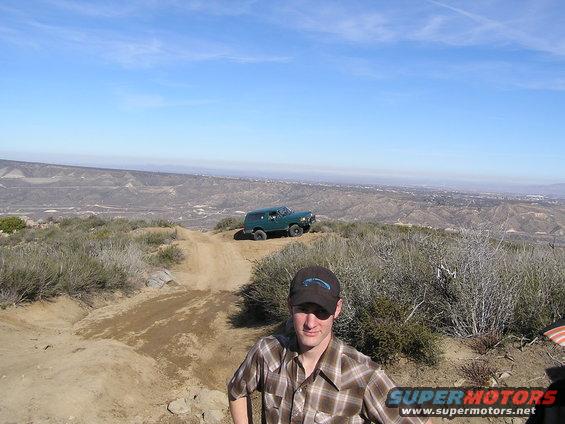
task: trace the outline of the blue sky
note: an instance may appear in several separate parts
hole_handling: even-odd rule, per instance
[[[342,174],[539,183],[565,182],[565,2],[556,0],[516,1],[297,1],[143,0],[126,2],[50,0],[24,2],[3,0],[0,5],[0,158],[129,165],[140,163],[213,166],[231,168],[294,170]]]

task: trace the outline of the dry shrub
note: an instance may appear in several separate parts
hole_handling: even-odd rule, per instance
[[[167,244],[171,243],[176,237],[176,231],[170,232],[164,232],[158,231],[160,232],[148,232],[138,236],[138,240],[142,243],[149,245],[156,246]]]
[[[157,261],[157,265],[159,265],[167,267],[175,264],[179,264],[185,257],[184,253],[180,247],[176,245],[170,245],[158,250],[156,257]]]
[[[520,280],[520,287],[514,307],[513,323],[509,326],[512,331],[530,338],[535,338],[543,327],[561,317],[565,308],[565,256],[563,248],[550,249],[537,246],[534,248],[522,249],[516,253],[510,271],[516,279]]]
[[[0,306],[50,297],[65,293],[78,298],[100,291],[130,290],[149,265],[150,252],[158,245],[174,236],[174,232],[162,235],[135,238],[130,235],[130,231],[141,226],[144,222],[121,220],[105,220],[94,215],[83,219],[75,218],[64,219],[52,227],[41,229],[24,229],[0,240]],[[173,248],[164,251],[162,261],[179,261],[179,253]]]
[[[369,244],[357,239],[349,240],[334,235],[330,235],[308,247],[301,243],[294,243],[256,263],[253,270],[252,281],[240,290],[243,300],[243,312],[236,322],[253,322],[257,321],[282,322],[288,318],[287,301],[290,281],[298,269],[311,265],[323,265],[334,271],[342,283],[342,294],[344,301],[342,312],[334,326],[335,334],[381,362],[391,361],[401,354],[421,362],[436,363],[438,353],[435,337],[428,327],[414,317],[411,321],[399,327],[398,319],[408,320],[409,311],[404,313],[403,318],[399,318],[393,307],[385,309],[381,307],[387,299],[395,299],[397,304],[400,297],[394,281],[383,281],[383,271],[375,264],[390,253],[391,246],[387,244]],[[377,298],[382,299],[381,303],[374,303]],[[410,309],[407,303],[403,311]]]
[[[497,346],[502,340],[502,333],[495,331],[491,332],[480,335],[470,338],[467,342],[468,346],[476,352],[481,355],[485,354],[489,351]]]
[[[215,231],[225,231],[239,229],[244,227],[244,219],[241,217],[226,217],[218,221],[214,228]]]
[[[503,331],[508,327],[512,319],[519,281],[506,270],[506,258],[500,244],[493,243],[488,233],[480,232],[466,232],[448,247],[439,262],[436,279],[432,280],[434,292],[434,302],[438,311],[442,312],[444,327],[453,335],[465,337]]]
[[[382,297],[377,297],[369,308],[365,311],[359,321],[358,331],[357,347],[380,363],[389,363],[397,359],[401,354],[416,361],[431,365],[436,364],[439,359],[438,337],[426,326],[414,319],[410,319],[410,309],[407,305]]]
[[[310,265],[322,265],[332,270],[341,281],[344,304],[342,314],[335,324],[336,333],[350,343],[355,344],[358,339],[361,318],[377,298],[382,297],[405,305],[415,312],[413,318],[426,327],[445,334],[463,337],[473,337],[514,332],[520,335],[533,334],[557,318],[565,308],[565,250],[526,244],[519,245],[506,243],[488,231],[467,231],[460,234],[449,234],[441,231],[414,227],[401,227],[361,223],[325,222],[312,230],[329,231],[324,237],[308,246],[298,243],[294,243],[256,263],[250,284],[242,288],[243,311],[242,320],[277,322],[285,320],[288,315],[286,304],[290,279],[299,268]],[[486,337],[482,349],[488,349],[491,344]]]
[[[481,360],[475,360],[470,362],[459,367],[459,372],[461,376],[465,378],[468,383],[474,386],[489,386],[491,379],[496,377],[497,370],[490,362]]]

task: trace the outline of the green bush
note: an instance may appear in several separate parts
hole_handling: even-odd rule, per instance
[[[140,241],[148,245],[159,246],[159,245],[168,244],[177,237],[175,233],[161,232],[148,232],[138,237]]]
[[[437,345],[437,336],[427,327],[413,317],[409,318],[410,311],[407,305],[398,302],[384,297],[377,297],[360,318],[358,331],[360,332],[357,347],[378,362],[383,363],[389,363],[396,359],[401,354],[416,361],[432,365],[437,363],[439,358],[439,349]]]
[[[5,233],[10,234],[16,231],[26,228],[25,221],[18,217],[14,216],[9,216],[5,217],[0,217],[0,231]]]
[[[161,219],[155,219],[157,220],[152,220],[149,224],[149,226],[153,227],[170,228],[174,227],[175,225],[175,223],[169,220]]]
[[[215,231],[225,231],[239,229],[244,227],[244,219],[241,217],[226,217],[217,222],[214,228]]]
[[[182,250],[179,246],[175,245],[169,245],[159,250],[157,254],[157,264],[167,267],[176,264],[180,263],[185,258],[184,254]]]

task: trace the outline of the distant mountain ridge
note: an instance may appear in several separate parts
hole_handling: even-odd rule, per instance
[[[39,218],[51,215],[97,214],[107,216],[164,218],[178,221],[189,227],[211,228],[221,217],[242,214],[249,210],[263,206],[283,204],[299,209],[312,209],[321,219],[370,220],[394,224],[411,224],[442,228],[474,228],[484,226],[515,236],[552,240],[563,240],[565,224],[565,201],[558,198],[547,198],[543,195],[525,196],[477,193],[407,187],[366,186],[324,183],[279,181],[260,179],[210,176],[81,167],[0,160],[0,214],[16,214]],[[545,186],[548,193],[559,192],[564,184]]]

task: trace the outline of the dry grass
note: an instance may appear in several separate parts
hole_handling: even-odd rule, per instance
[[[490,362],[481,360],[475,360],[459,367],[459,372],[462,377],[464,377],[468,384],[481,387],[490,385],[491,379],[496,378],[497,370]]]
[[[244,217],[227,217],[222,219],[215,225],[214,230],[217,231],[225,231],[239,229],[244,227]]]
[[[467,345],[477,353],[481,355],[484,355],[497,346],[502,342],[502,333],[494,331],[473,337],[467,340]]]

